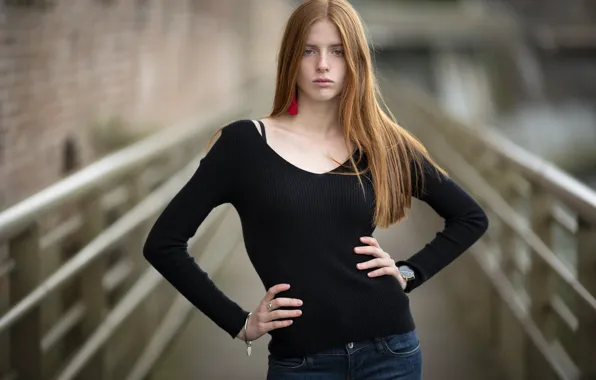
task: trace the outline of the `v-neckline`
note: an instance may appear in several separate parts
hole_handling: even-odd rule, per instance
[[[328,171],[319,173],[310,171],[302,168],[292,163],[282,156],[274,149],[264,140],[262,136],[253,125],[252,131],[253,130],[261,144],[264,144],[267,150],[269,151],[278,159],[295,170],[299,171],[308,175],[317,177],[324,176],[332,174],[343,167],[349,163],[351,158],[355,156],[358,151],[357,147],[353,152],[343,163]]]

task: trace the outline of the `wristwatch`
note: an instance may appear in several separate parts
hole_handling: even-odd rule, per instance
[[[398,269],[401,275],[406,281],[410,281],[414,279],[415,279],[415,275],[414,271],[408,266],[406,265],[402,265],[398,267]]]

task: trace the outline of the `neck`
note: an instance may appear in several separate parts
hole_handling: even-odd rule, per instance
[[[293,127],[301,130],[306,133],[323,137],[340,132],[341,134],[341,127],[338,121],[339,97],[327,102],[317,102],[303,95],[299,101],[299,112],[294,118]]]

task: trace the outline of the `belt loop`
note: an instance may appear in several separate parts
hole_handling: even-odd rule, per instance
[[[383,338],[374,338],[374,343],[376,348],[379,353],[383,353],[385,350],[383,343]]]
[[[307,355],[306,358],[306,363],[308,368],[312,368],[314,365],[314,359],[312,355]]]

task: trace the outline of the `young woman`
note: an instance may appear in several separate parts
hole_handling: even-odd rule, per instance
[[[381,108],[367,41],[358,15],[346,0],[312,0],[301,3],[288,20],[279,56],[276,89],[272,114],[261,120],[240,120],[226,126],[192,177],[160,215],[146,241],[144,252],[146,259],[195,306],[232,337],[244,340],[248,345],[266,333],[270,334],[268,379],[367,379],[421,379],[421,351],[407,295],[450,263],[482,236],[489,223],[481,207],[433,162],[421,144],[385,114]],[[220,291],[187,252],[187,242],[214,207],[230,202],[239,213],[247,253],[267,292],[253,311],[246,311]],[[403,218],[414,196],[427,203],[446,221],[444,230],[407,260],[395,262],[371,235],[377,226],[387,227]]]

